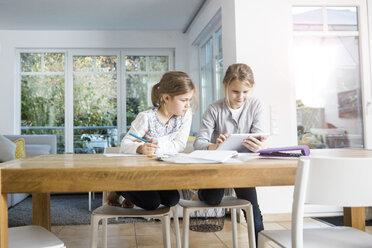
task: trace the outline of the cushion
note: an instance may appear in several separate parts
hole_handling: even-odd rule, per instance
[[[27,156],[39,155],[44,154],[50,154],[51,150],[51,146],[50,145],[42,144],[27,144],[25,145],[26,151]]]
[[[14,141],[12,141],[16,144],[15,155],[15,159],[18,159],[26,157],[25,145],[25,141],[24,138],[19,138],[21,139],[18,139]]]
[[[15,158],[15,156],[16,144],[15,144],[11,141],[2,135],[0,135],[0,162],[4,162],[12,160],[16,159]]]

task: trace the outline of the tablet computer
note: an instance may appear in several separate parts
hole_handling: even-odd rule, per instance
[[[216,149],[219,150],[235,150],[239,152],[240,151],[241,152],[248,151],[248,149],[242,145],[243,140],[247,139],[250,135],[251,136],[258,138],[265,137],[266,139],[269,135],[269,133],[246,133],[244,134],[229,134],[228,138]]]

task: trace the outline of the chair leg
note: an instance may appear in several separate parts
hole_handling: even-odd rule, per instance
[[[183,208],[183,234],[182,238],[183,242],[182,247],[184,248],[188,248],[189,246],[189,216],[190,212],[189,209],[185,208]]]
[[[177,205],[173,207],[172,208],[173,218],[175,229],[176,236],[176,240],[177,248],[181,248],[181,244],[180,231],[179,225],[178,212],[178,205]]]
[[[104,192],[106,191],[102,192],[102,205],[105,205],[107,201],[107,196],[108,192]]]
[[[170,215],[168,212],[168,214],[163,216],[162,219],[163,243],[163,247],[170,248],[171,248],[170,233]]]
[[[249,206],[245,208],[246,212],[247,224],[248,234],[249,242],[249,246],[250,248],[254,248],[256,247],[255,236],[254,224],[253,211],[251,203]]]
[[[98,225],[100,218],[98,216],[92,215],[91,217],[90,234],[91,232],[90,243],[90,247],[93,248],[97,248],[98,244]]]
[[[88,192],[88,209],[90,213],[91,211],[91,192]]]
[[[237,209],[237,223],[241,223],[241,210],[239,209]]]
[[[102,237],[103,247],[106,248],[107,248],[107,228],[108,228],[107,226],[108,220],[107,218],[103,218],[102,221],[102,233],[103,233],[102,235],[103,239]]]
[[[232,208],[231,211],[231,220],[232,224],[233,246],[234,248],[238,248],[238,244],[237,231],[237,210],[236,208]]]

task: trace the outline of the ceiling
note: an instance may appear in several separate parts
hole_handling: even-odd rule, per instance
[[[206,0],[0,0],[0,30],[185,30],[195,14]]]

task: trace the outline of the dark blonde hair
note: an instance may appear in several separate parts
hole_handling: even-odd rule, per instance
[[[253,72],[251,68],[247,65],[242,63],[236,63],[238,64],[233,64],[229,66],[226,72],[223,80],[223,84],[225,89],[225,94],[228,105],[230,106],[230,102],[228,98],[227,89],[230,84],[235,81],[238,81],[243,84],[250,88],[252,88],[255,84]]]
[[[197,89],[195,85],[190,77],[187,73],[180,71],[170,71],[165,73],[164,73],[159,83],[156,84],[152,87],[151,96],[152,103],[154,107],[161,107],[164,103],[162,97],[165,93],[173,97],[179,95],[185,94],[193,90],[193,100],[194,102],[193,107],[197,107],[198,103],[197,94]]]

